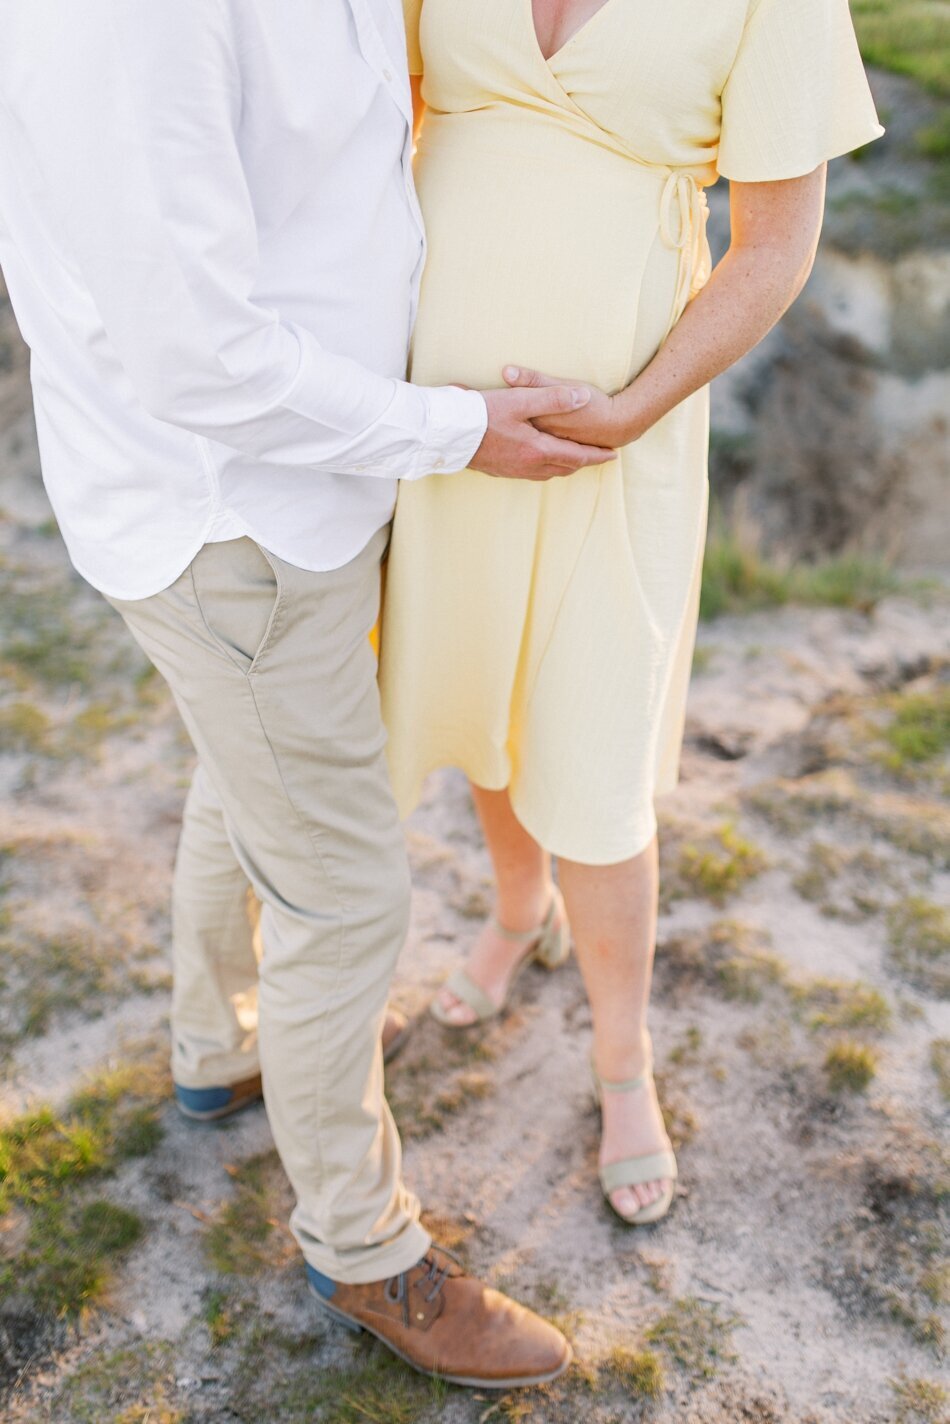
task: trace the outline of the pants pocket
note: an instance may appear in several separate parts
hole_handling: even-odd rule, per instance
[[[274,634],[283,594],[279,565],[253,539],[241,539],[209,544],[201,549],[191,565],[191,583],[197,609],[210,636],[225,655],[246,675],[252,672],[264,654]]]

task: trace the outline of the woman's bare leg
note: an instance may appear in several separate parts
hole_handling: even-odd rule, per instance
[[[658,882],[657,846],[655,837],[646,850],[632,860],[603,868],[559,860],[559,876],[578,957],[592,1009],[595,1067],[606,1081],[623,1081],[640,1076],[649,1062],[650,1048],[647,1020],[657,922]],[[634,1092],[604,1094],[600,1165],[654,1152],[666,1144],[665,1129],[652,1082],[652,1078]],[[658,1199],[669,1183],[660,1181],[618,1190],[610,1198],[621,1214],[627,1216]]]
[[[502,926],[516,932],[529,931],[542,923],[550,907],[553,888],[550,857],[527,832],[514,815],[507,791],[489,791],[472,785],[472,794],[492,862],[496,887],[495,915]],[[504,999],[513,969],[524,952],[524,947],[499,935],[489,922],[483,929],[465,966],[470,977],[500,1006]],[[453,1023],[460,1026],[472,1023],[476,1017],[472,1010],[445,989],[439,995],[440,1003]]]

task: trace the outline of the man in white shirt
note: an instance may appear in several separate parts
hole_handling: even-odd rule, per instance
[[[200,757],[186,812],[174,891],[173,1069],[180,1106],[195,1117],[220,1117],[257,1098],[261,1077],[274,1139],[298,1199],[292,1221],[313,1289],[329,1310],[372,1331],[416,1367],[472,1384],[506,1386],[552,1378],[568,1365],[571,1350],[555,1329],[460,1272],[421,1228],[418,1203],[401,1182],[399,1139],[383,1095],[380,1038],[390,977],[405,934],[409,889],[403,842],[387,781],[369,632],[377,614],[379,570],[398,480],[473,466],[497,477],[545,478],[604,460],[606,453],[541,436],[530,419],[585,403],[586,390],[420,390],[402,381],[425,246],[411,175],[411,110],[399,0],[83,0],[0,0],[0,264],[29,347],[45,482],[75,567],[113,602],[172,689]],[[258,1034],[239,1020],[237,1002],[258,976],[244,904],[248,882],[262,904]]]

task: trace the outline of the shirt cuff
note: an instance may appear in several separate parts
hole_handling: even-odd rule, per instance
[[[488,424],[488,414],[486,402],[480,393],[452,386],[433,388],[414,388],[425,398],[427,410],[426,430],[423,442],[411,467],[401,473],[404,479],[417,479],[430,475],[456,472],[467,468],[483,440]]]

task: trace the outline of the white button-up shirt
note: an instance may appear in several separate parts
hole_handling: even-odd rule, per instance
[[[424,250],[423,229],[411,178],[411,111],[400,0],[0,0],[0,259],[16,316],[32,354],[32,378],[45,483],[73,561],[88,581],[115,598],[144,598],[173,582],[204,542],[248,535],[287,561],[311,570],[337,567],[356,555],[392,515],[398,479],[464,468],[483,437],[488,414],[481,396],[453,388],[419,389],[403,381]]]

